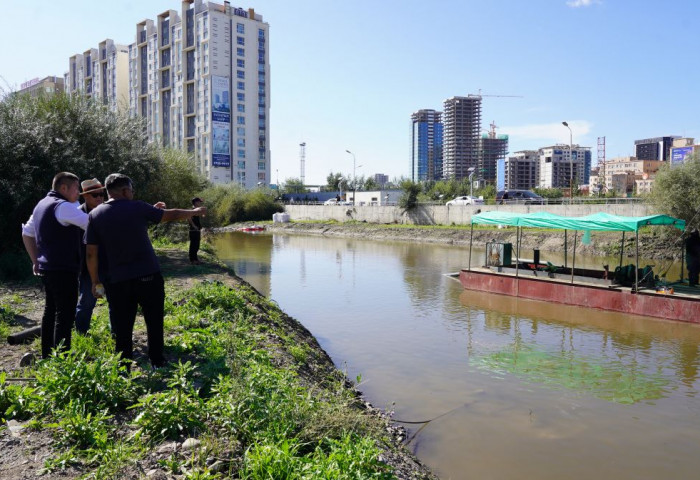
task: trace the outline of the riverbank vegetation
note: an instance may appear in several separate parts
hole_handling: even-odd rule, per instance
[[[21,241],[20,225],[28,219],[35,205],[49,190],[53,176],[60,171],[71,171],[82,179],[95,178],[102,180],[111,173],[120,172],[132,177],[136,188],[136,198],[151,203],[162,201],[170,208],[191,208],[191,197],[199,196],[205,199],[211,213],[203,222],[208,226],[221,226],[237,221],[267,219],[282,207],[275,203],[275,193],[265,187],[247,191],[238,185],[214,186],[196,172],[193,156],[181,151],[158,147],[147,142],[145,125],[141,119],[129,117],[126,113],[112,112],[104,105],[84,98],[59,95],[32,97],[27,95],[5,94],[0,90],[0,198],[3,208],[0,212],[0,224],[7,226],[0,233],[0,280],[22,278],[31,274],[31,267]]]
[[[390,428],[386,420],[368,408],[307,330],[207,256],[203,266],[189,266],[184,250],[159,251],[166,282],[166,347],[167,367],[153,371],[148,368],[143,325],[135,332],[137,364],[129,373],[114,354],[105,305],[100,302],[88,336],[74,336],[72,350],[23,369],[0,373],[0,416],[20,431],[11,438],[7,428],[0,428],[0,439],[3,443],[1,470],[18,479],[30,473],[57,472],[66,477],[139,478],[145,473],[196,479],[232,478],[251,479],[286,478],[290,479],[433,478],[414,461],[397,443],[398,430]],[[30,307],[16,294],[1,297],[3,332],[20,328],[11,318],[31,316]],[[15,358],[27,347],[8,347]]]
[[[686,221],[688,229],[700,228],[700,155],[695,154],[681,164],[672,167],[664,164],[656,174],[653,189],[649,195],[649,200],[658,208],[659,212],[668,214]]]

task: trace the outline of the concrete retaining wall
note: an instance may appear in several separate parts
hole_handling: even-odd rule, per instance
[[[333,220],[341,222],[350,221],[365,221],[370,223],[432,225],[469,225],[472,215],[479,212],[496,210],[512,212],[527,213],[545,210],[554,214],[569,216],[581,216],[599,212],[604,212],[617,215],[630,216],[640,216],[649,215],[654,213],[648,205],[641,203],[632,203],[628,204],[587,204],[534,206],[522,205],[446,206],[442,205],[420,206],[410,212],[405,213],[397,206],[354,206],[310,205],[286,205],[285,210],[290,216],[291,220],[309,220],[324,221]]]

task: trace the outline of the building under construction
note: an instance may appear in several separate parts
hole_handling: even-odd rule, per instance
[[[488,134],[483,134],[481,138],[480,150],[481,154],[479,160],[477,179],[486,184],[495,184],[497,176],[497,164],[499,159],[505,159],[508,152],[508,135],[496,135],[496,123],[492,123]]]
[[[455,96],[444,101],[443,122],[444,135],[443,142],[443,178],[448,179],[453,178],[459,180],[469,176],[469,168],[480,168],[479,164],[481,145],[480,133],[481,129],[481,95],[470,95],[465,97]]]

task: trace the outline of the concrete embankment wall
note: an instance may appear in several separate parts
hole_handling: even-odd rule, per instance
[[[472,215],[481,212],[497,210],[510,212],[529,213],[543,210],[555,214],[567,216],[581,216],[601,212],[625,216],[642,216],[656,213],[650,206],[640,203],[629,203],[625,204],[594,204],[548,205],[544,206],[532,205],[498,205],[464,206],[422,205],[409,212],[404,212],[397,206],[354,206],[312,205],[286,205],[285,210],[293,221],[304,220],[314,220],[323,221],[334,220],[339,222],[354,221],[364,221],[372,223],[430,225],[469,225]]]

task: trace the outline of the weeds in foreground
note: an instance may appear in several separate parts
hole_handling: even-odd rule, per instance
[[[166,342],[166,354],[183,359],[165,370],[149,374],[135,367],[130,374],[117,356],[105,352],[114,351],[103,315],[88,336],[75,341],[71,352],[56,354],[34,367],[36,386],[12,384],[0,373],[0,417],[30,419],[33,425],[47,429],[54,437],[55,454],[44,464],[47,472],[76,466],[93,478],[117,477],[142,460],[151,448],[167,438],[181,441],[190,435],[204,440],[201,446],[188,457],[177,452],[159,464],[163,470],[192,479],[220,479],[222,470],[212,471],[204,459],[213,454],[224,459],[226,475],[244,479],[393,478],[389,468],[379,461],[379,443],[385,440],[381,423],[354,407],[355,397],[344,387],[341,379],[327,382],[326,387],[310,386],[295,371],[311,353],[292,330],[283,328],[279,311],[246,288],[234,289],[219,283],[204,283],[187,292],[170,292],[171,304],[167,309],[166,331],[171,334]],[[263,320],[260,311],[269,313]]]

